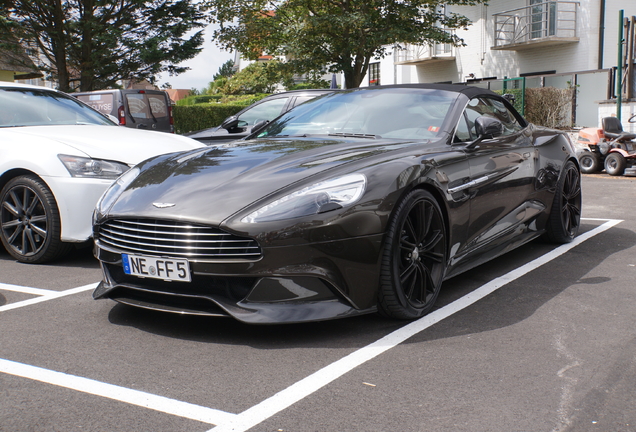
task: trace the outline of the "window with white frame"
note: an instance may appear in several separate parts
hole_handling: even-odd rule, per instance
[[[376,86],[380,85],[380,64],[378,61],[377,63],[373,63],[369,64],[369,86]]]

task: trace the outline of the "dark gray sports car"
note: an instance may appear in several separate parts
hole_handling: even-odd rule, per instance
[[[94,293],[94,298],[107,298],[138,307],[189,314],[231,316],[243,322],[262,323],[315,321],[375,312],[402,319],[413,319],[428,314],[435,302],[443,281],[541,236],[555,242],[570,242],[577,234],[580,221],[581,197],[579,166],[567,134],[528,124],[503,98],[485,89],[450,85],[401,85],[354,89],[326,95],[296,107],[243,140],[220,146],[152,158],[125,173],[103,196],[96,211],[94,224],[95,254],[101,262],[104,278]]]

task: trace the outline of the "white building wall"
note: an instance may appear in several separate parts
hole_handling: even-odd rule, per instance
[[[494,14],[527,6],[527,0],[490,0],[488,5],[468,6],[452,6],[446,10],[467,16],[473,23],[467,30],[458,30],[457,35],[463,39],[466,46],[455,48],[455,61],[425,62],[418,65],[394,65],[395,61],[393,54],[382,59],[381,80],[383,84],[404,83],[464,82],[471,78],[470,73],[476,78],[486,78],[495,77],[499,79],[517,77],[523,74],[551,71],[562,73],[586,71],[598,69],[600,18],[600,0],[579,0],[577,20],[577,32],[578,42],[551,46],[538,46],[519,51],[497,50],[490,49],[494,46]],[[636,14],[636,0],[606,0],[605,17],[605,32],[602,68],[610,68],[617,64],[618,29],[618,11],[623,9],[626,18]],[[369,80],[365,79],[362,85],[367,85]]]

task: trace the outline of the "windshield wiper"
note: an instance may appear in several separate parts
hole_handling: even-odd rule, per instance
[[[382,137],[378,135],[368,134],[356,133],[334,132],[335,133],[330,133],[327,135],[332,136],[349,137],[358,138],[377,139]]]

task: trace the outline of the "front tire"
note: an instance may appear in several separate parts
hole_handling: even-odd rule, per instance
[[[557,184],[557,189],[555,193],[547,227],[547,235],[549,240],[556,243],[567,243],[572,241],[578,233],[580,222],[582,200],[580,174],[576,166],[572,161],[568,161],[565,165]]]
[[[616,176],[620,176],[624,173],[627,163],[624,157],[619,153],[613,152],[608,154],[605,160],[605,170],[609,175]]]
[[[583,151],[579,156],[579,161],[582,173],[587,174],[595,173],[600,170],[602,166],[602,162],[600,156],[596,153],[588,151]]]
[[[399,204],[389,224],[382,258],[379,297],[379,310],[381,314],[398,319],[413,319],[421,317],[430,312],[434,305],[440,291],[446,268],[447,254],[447,241],[445,221],[439,205],[435,199],[429,192],[422,190],[413,190]]]
[[[48,187],[38,177],[26,175],[11,179],[2,189],[0,193],[0,238],[7,252],[18,261],[26,263],[44,263],[61,257],[70,251],[72,245],[63,243],[60,239],[61,229],[61,223],[58,209],[54,196]]]

